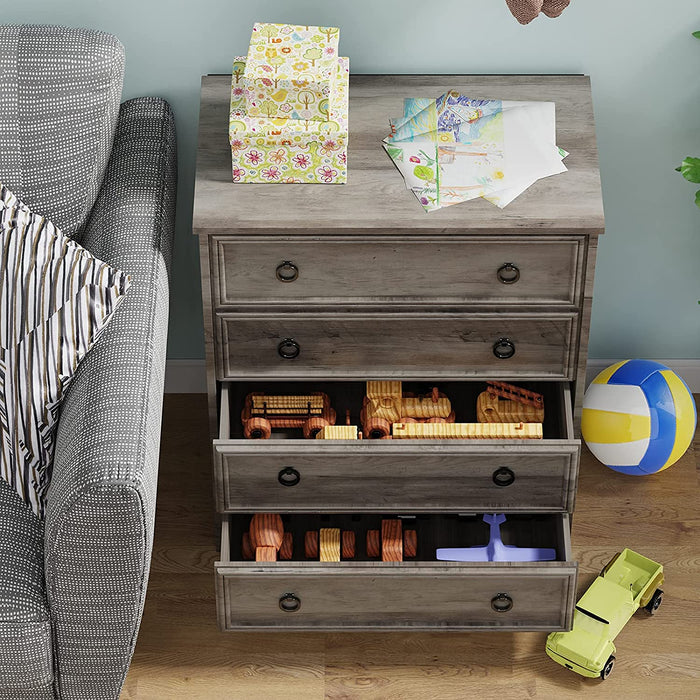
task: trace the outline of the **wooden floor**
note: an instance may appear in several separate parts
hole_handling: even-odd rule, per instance
[[[654,477],[629,478],[602,467],[584,449],[572,537],[573,555],[579,562],[579,593],[583,592],[610,556],[626,545],[664,564],[666,575],[664,603],[655,617],[635,615],[617,639],[617,665],[608,681],[586,680],[556,665],[544,654],[545,633],[303,633],[220,633],[216,625],[212,566],[217,557],[218,535],[212,493],[204,395],[167,395],[165,401],[157,516],[152,569],[141,630],[122,698],[130,700],[241,698],[247,700],[288,699],[293,700],[350,699],[413,700],[567,698],[585,692],[587,698],[670,698],[677,700],[700,697],[700,439],[672,469]]]

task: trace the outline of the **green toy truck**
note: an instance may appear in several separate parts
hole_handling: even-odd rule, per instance
[[[627,548],[612,558],[576,605],[572,631],[551,633],[547,638],[546,653],[559,664],[583,676],[605,680],[613,670],[616,649],[613,641],[638,608],[643,607],[650,615],[654,614],[662,602],[663,566]]]

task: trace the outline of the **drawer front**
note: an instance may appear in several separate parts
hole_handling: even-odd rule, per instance
[[[488,512],[548,512],[572,510],[578,470],[579,442],[574,440],[548,440],[546,445],[519,444],[488,446],[477,444],[438,444],[428,441],[401,443],[381,440],[336,444],[318,441],[268,440],[217,440],[214,445],[218,511],[223,512],[275,511],[368,512],[387,509],[425,512],[445,510]]]
[[[409,629],[441,630],[480,629],[516,630],[562,630],[567,628],[573,610],[576,580],[576,563],[548,562],[535,565],[511,565],[507,564],[469,565],[446,563],[440,566],[408,563],[393,564],[355,563],[349,562],[338,565],[289,565],[247,566],[217,565],[217,601],[221,627],[230,630],[253,629],[277,630],[292,629],[318,630]]]
[[[364,242],[325,238],[321,241],[290,239],[250,239],[216,236],[211,239],[213,290],[216,305],[287,303],[418,303],[422,301],[450,303],[511,303],[578,305],[580,297],[583,240],[568,238],[474,238],[422,241],[380,239]]]
[[[309,312],[281,314],[217,314],[216,331],[217,374],[219,379],[265,378],[286,379],[337,378],[386,379],[390,378],[421,379],[485,377],[490,379],[505,378],[573,378],[573,340],[577,325],[577,315],[573,313],[551,314],[454,314],[444,313],[422,314],[334,314]]]

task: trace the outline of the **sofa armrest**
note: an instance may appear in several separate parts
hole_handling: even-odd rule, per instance
[[[114,144],[101,190],[80,242],[97,257],[131,274],[132,284],[115,316],[79,367],[67,391],[58,422],[52,479],[47,499],[45,527],[45,571],[48,601],[52,616],[57,687],[60,698],[118,697],[135,644],[144,602],[151,555],[154,521],[168,318],[169,277],[176,192],[176,147],[173,115],[167,103],[155,98],[139,98],[122,104]]]

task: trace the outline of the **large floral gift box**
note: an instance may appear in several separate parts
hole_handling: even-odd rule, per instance
[[[304,119],[251,117],[248,113],[243,82],[244,57],[235,58],[232,80],[229,137],[232,153],[232,180],[237,183],[306,183],[339,184],[347,182],[348,98],[349,58],[335,58],[336,71],[333,89],[338,96],[337,106],[329,112],[327,121]]]
[[[253,28],[244,74],[248,116],[305,119],[327,121],[338,97],[334,94],[333,85],[337,68],[339,29],[334,27],[301,26],[265,23],[256,23]]]

